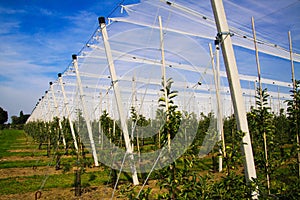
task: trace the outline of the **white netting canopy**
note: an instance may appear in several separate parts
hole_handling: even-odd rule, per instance
[[[215,22],[209,1],[176,0],[176,1],[145,0],[135,4],[121,6],[123,13],[110,18],[107,27],[109,49],[104,45],[102,31],[99,27],[92,38],[77,56],[78,70],[74,65],[73,61],[62,74],[62,83],[58,80],[53,83],[53,88],[48,91],[33,112],[30,120],[41,120],[50,121],[54,116],[71,118],[77,128],[78,133],[86,144],[96,151],[99,160],[117,169],[122,165],[125,170],[130,170],[130,162],[126,162],[128,166],[122,164],[126,151],[115,144],[105,148],[105,143],[113,143],[107,135],[103,134],[100,122],[104,111],[114,120],[114,126],[110,128],[111,134],[116,134],[117,127],[122,128],[122,119],[126,121],[128,127],[127,131],[132,141],[138,137],[152,137],[158,133],[165,122],[166,118],[162,117],[160,123],[155,125],[151,123],[137,128],[137,123],[132,122],[132,107],[137,114],[148,119],[154,119],[158,117],[161,103],[160,98],[164,97],[164,80],[172,82],[169,92],[173,91],[177,94],[173,99],[173,104],[178,106],[177,111],[184,113],[183,118],[194,118],[198,120],[202,117],[201,113],[217,113],[216,92],[214,73],[211,60],[216,58],[211,58],[208,43],[213,44],[217,34]],[[247,109],[255,104],[255,90],[257,78],[257,73],[251,24],[251,16],[257,17],[256,25],[262,72],[262,86],[268,88],[273,103],[271,106],[275,112],[284,107],[284,101],[290,97],[291,81],[291,68],[287,32],[281,30],[291,30],[295,34],[294,43],[299,42],[299,23],[294,20],[297,16],[291,15],[292,11],[299,9],[300,1],[285,1],[280,4],[272,1],[268,1],[256,5],[257,1],[244,2],[245,7],[238,6],[240,1],[224,1],[225,9],[229,9],[228,15],[231,37],[234,44],[240,79]],[[173,138],[172,148],[177,150],[171,153],[171,158],[179,156],[194,139],[197,127],[182,122],[179,128],[179,132],[184,134]],[[220,90],[224,115],[232,114],[231,103],[225,68],[221,59],[221,69],[220,74],[222,86]],[[299,53],[293,53],[296,78],[299,78],[299,67],[300,57]],[[154,163],[161,152],[156,151],[152,155],[146,154],[141,159]],[[114,87],[117,82],[121,102],[116,99],[116,91]],[[114,81],[110,69],[112,63],[117,77]],[[211,140],[207,143],[214,144],[217,139],[208,134]],[[161,158],[160,163],[171,162],[170,158]],[[140,167],[139,171],[150,170],[146,165]],[[299,46],[295,45],[294,52],[299,52]],[[110,64],[108,52],[113,56]],[[278,19],[277,23],[269,20],[274,18]],[[211,129],[215,129],[215,124],[211,123]],[[277,30],[271,27],[277,25]],[[217,55],[214,48],[213,55]],[[124,110],[120,114],[120,107]],[[209,152],[209,148],[202,152]],[[260,10],[250,9],[252,7]]]

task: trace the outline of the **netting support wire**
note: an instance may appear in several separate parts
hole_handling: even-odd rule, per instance
[[[211,19],[201,14],[196,11],[182,5],[176,3],[175,1],[171,2],[165,0],[161,0],[162,2],[166,2],[166,4],[186,13],[191,14],[191,15],[207,21],[209,22],[211,27],[213,27],[214,23],[215,22]]]
[[[222,42],[222,52],[229,83],[231,95],[232,103],[233,101],[234,113],[236,118],[238,131],[241,131],[245,134],[243,138],[243,152],[245,156],[244,169],[245,167],[245,175],[247,182],[251,181],[257,178],[255,166],[250,135],[248,127],[246,115],[245,104],[243,99],[241,87],[239,78],[238,73],[237,66],[232,44],[231,37],[226,37],[226,35],[221,35],[220,38]],[[229,29],[226,17],[222,0],[211,0],[211,4],[215,19],[218,32],[220,33],[225,32],[229,32]],[[253,190],[252,195],[253,200],[258,198],[258,192]]]
[[[222,155],[225,159],[226,155],[225,146],[225,141],[223,128],[223,124],[222,107],[220,93],[220,85],[219,66],[219,47],[217,43],[216,50],[216,63],[215,65],[214,58],[211,42],[210,44],[209,42],[209,47],[211,59],[212,68],[214,76],[215,85],[217,102],[217,127],[219,135],[219,141],[223,142],[222,143],[222,147],[219,148],[220,155],[219,158],[219,171],[220,173],[223,169],[222,166],[223,162]]]
[[[67,147],[66,148],[66,143],[64,135],[62,126],[61,121],[59,114],[58,106],[55,94],[54,93],[54,89],[53,84],[52,82],[48,83],[50,84],[50,88],[52,95],[52,99],[53,97],[54,104],[56,115],[56,116],[58,119],[59,127],[61,134],[62,139],[64,147],[65,151]]]
[[[118,182],[120,178],[122,171],[126,158],[126,157],[128,153],[129,152],[125,152],[121,165],[117,178],[117,179],[114,185],[114,190],[113,190],[111,199],[113,199],[114,195],[115,192],[117,188]]]
[[[138,193],[136,197],[136,199],[139,199],[139,196],[141,192],[145,186],[151,174],[155,168],[155,167],[163,152],[164,150],[165,152],[165,147],[163,147],[160,151],[160,152],[150,171],[147,176],[143,184]]]
[[[58,75],[58,80],[59,84],[61,87],[62,95],[63,93],[64,104],[67,114],[68,119],[70,126],[71,132],[73,139],[75,148],[78,154],[78,146],[76,137],[74,129],[73,123],[71,119],[70,110],[68,105],[68,101],[65,90],[64,85],[62,79],[62,75],[60,72]]]
[[[119,86],[119,82],[117,81],[117,77],[114,65],[114,63],[111,51],[110,45],[108,40],[108,36],[104,17],[100,17],[98,18],[102,36],[103,42],[106,54],[111,79],[113,86],[115,98],[116,99],[118,112],[121,124],[121,126],[125,142],[126,150],[132,162],[130,162],[133,182],[134,186],[139,184],[136,167],[134,161],[133,151],[131,143],[129,136],[127,124],[122,102]]]
[[[81,79],[78,67],[77,55],[72,54],[73,64],[73,66],[75,70],[76,74],[77,83],[79,90],[81,103],[82,105],[82,109],[83,115],[85,119],[87,127],[90,143],[93,157],[95,166],[99,166],[97,154],[95,144],[93,137],[92,129],[91,125],[91,121],[89,117],[87,109],[83,91]]]

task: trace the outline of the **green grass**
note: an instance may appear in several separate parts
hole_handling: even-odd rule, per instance
[[[74,187],[74,178],[75,176],[73,172],[68,174],[43,175],[37,176],[38,175],[30,176],[15,177],[0,179],[0,195],[13,194],[32,192],[36,191],[40,189],[63,188],[69,188]],[[98,171],[96,172],[84,173],[81,178],[81,182],[83,186],[96,186],[103,185],[107,184],[108,180],[108,173],[104,171]]]
[[[56,161],[54,158],[54,156],[53,154],[50,158],[44,157],[33,157],[37,159],[31,160],[20,160],[6,161],[4,160],[0,161],[0,169],[9,168],[17,168],[17,167],[21,168],[25,167],[42,166],[54,166]],[[76,162],[76,158],[75,157],[71,157],[67,158],[63,156],[61,158],[61,164],[63,165],[67,163],[73,164]]]
[[[50,161],[46,160],[23,160],[21,161],[1,161],[0,164],[0,169],[11,168],[20,168],[37,166],[46,166],[50,165]],[[52,165],[53,167],[53,164]]]
[[[22,157],[29,156],[33,156],[34,159],[24,160],[9,160],[1,159],[0,164],[0,169],[9,168],[28,168],[29,171],[34,166],[40,167],[41,166],[47,166],[54,167],[55,163],[54,154],[49,158],[46,157],[46,149],[37,150],[38,144],[35,144],[29,136],[24,131],[16,130],[0,130],[0,158],[14,156],[18,156]],[[69,166],[73,166],[76,161],[75,156],[71,157],[67,157],[61,156],[61,165],[62,169],[60,174],[25,176],[20,176],[0,179],[0,195],[11,194],[17,194],[30,192],[34,192],[40,189],[45,190],[53,188],[70,188],[74,187],[75,174],[71,172],[67,173],[63,173],[64,167]],[[83,173],[81,179],[82,186],[99,186],[110,187],[112,183],[111,183],[109,175],[111,171],[110,169],[105,167],[105,171],[101,170],[94,172]],[[211,162],[211,158],[205,158],[194,164],[193,170],[197,171],[208,170],[210,169]],[[119,184],[131,182],[126,174],[122,173],[119,182]],[[141,147],[142,151],[152,151],[155,146],[151,144],[144,145],[146,146]],[[13,150],[21,150],[20,152]],[[183,166],[183,162],[179,164]],[[153,178],[155,178],[153,173]]]
[[[13,194],[24,193],[38,190],[43,179],[43,176],[30,176],[26,177],[14,177],[10,178],[0,179],[0,188],[1,186],[0,194],[2,195],[9,194]]]
[[[9,150],[24,149],[29,149],[33,148],[33,153],[36,148],[36,146],[32,145],[33,144],[27,146],[26,143],[32,143],[32,139],[26,135],[24,131],[20,130],[4,129],[5,130],[0,130],[0,158],[11,156],[17,156],[21,155],[25,156],[29,155],[29,157],[32,153],[30,152],[14,152]]]
[[[26,135],[24,131],[20,130],[0,130],[0,158],[2,158],[0,162],[0,169],[11,168],[28,168],[29,171],[34,166],[47,166],[54,167],[55,161],[51,162],[54,155],[49,158],[46,157],[46,150],[37,150],[38,145],[34,143],[30,137]],[[61,174],[25,176],[9,177],[0,179],[0,195],[13,194],[17,194],[37,191],[40,189],[63,188],[70,188],[74,187],[74,180],[75,176],[74,173],[64,173],[61,169]],[[109,181],[109,173],[107,170],[103,171],[100,170],[95,172],[83,173],[81,179],[82,186],[93,186],[106,185]],[[34,160],[5,160],[5,158],[9,159],[10,156],[18,156],[22,157],[29,156],[34,156]],[[66,157],[62,156],[61,159],[62,168],[67,163],[75,163],[74,157]],[[13,150],[21,150],[20,152]],[[23,153],[22,150],[26,150]]]
[[[0,160],[1,158],[0,164],[0,168],[9,168],[22,167],[43,166],[47,166],[49,163],[49,161],[42,160],[38,160],[42,158],[36,157],[36,160],[21,160],[23,161],[13,160],[15,161],[6,160],[4,159],[13,156],[18,156],[22,157],[31,156],[45,156],[46,152],[36,150],[37,146],[38,145],[33,145],[32,139],[26,135],[24,131],[20,130],[4,129],[6,130],[0,130]],[[21,150],[20,152],[18,151],[13,151],[16,150]],[[22,152],[25,148],[26,151]],[[29,143],[28,145],[25,143]]]

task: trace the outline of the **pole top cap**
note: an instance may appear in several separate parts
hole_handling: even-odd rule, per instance
[[[99,25],[100,24],[105,23],[105,17],[102,16],[98,18]]]
[[[77,59],[77,55],[75,54],[73,54],[72,57],[73,60]]]
[[[59,79],[62,75],[61,73],[58,73],[58,74]]]

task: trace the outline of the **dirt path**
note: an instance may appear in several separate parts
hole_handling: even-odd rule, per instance
[[[54,170],[56,169],[52,166],[37,166],[39,167],[31,168],[33,167],[16,168],[12,168],[0,169],[0,179],[13,177],[24,176],[44,175],[46,174],[48,175],[61,174],[64,172],[61,170]],[[102,168],[93,167],[95,168],[86,168],[86,172],[90,172],[101,171],[105,170]],[[72,171],[68,171],[70,172],[65,172],[68,173],[75,173]]]
[[[39,200],[107,200],[112,198],[113,188],[109,186],[101,185],[102,186],[94,187],[89,187],[82,190],[82,194],[80,197],[76,197],[75,194],[74,188],[54,188],[41,191]],[[35,199],[35,196],[36,192],[27,192],[29,193],[18,194],[2,195],[0,199],[3,200],[20,200],[18,199],[27,200],[31,200]],[[154,199],[154,194],[159,193],[160,189],[159,188],[155,188],[156,181],[149,181],[148,187],[152,188],[152,192],[149,199]],[[127,199],[129,198],[122,195],[121,195],[117,192],[116,192],[113,199],[118,199],[122,200]],[[136,191],[136,195],[141,186],[138,186],[135,191]],[[153,198],[150,197],[152,196]]]
[[[41,160],[45,161],[50,160],[50,158],[43,156],[10,156],[8,157],[4,157],[0,159],[0,163],[2,161],[17,161],[34,160],[41,161]]]
[[[21,176],[30,176],[37,175],[54,174],[60,174],[63,172],[60,170],[55,170],[54,167],[42,166],[41,167],[37,167],[34,169],[30,167],[20,168],[14,168],[0,169],[0,178],[7,178]]]
[[[80,197],[75,197],[75,193],[74,189],[66,188],[68,189],[54,188],[48,190],[42,191],[41,192],[36,195],[42,195],[37,199],[42,200],[86,200],[97,199],[102,200],[111,199],[112,189],[107,187],[106,188],[96,187],[90,187],[92,188],[87,188]],[[37,198],[35,198],[36,192],[28,192],[30,193],[18,194],[2,195],[0,200],[33,200]],[[123,199],[121,198],[113,198],[116,199]]]

